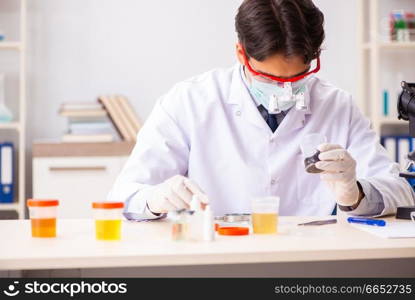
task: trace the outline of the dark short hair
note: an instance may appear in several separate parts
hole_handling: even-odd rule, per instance
[[[320,55],[321,47],[325,37],[324,28],[324,15],[314,4],[311,0],[244,0],[239,9],[235,21],[236,30],[238,35],[239,41],[245,49],[247,56],[262,61],[271,56],[277,54],[282,54],[287,57],[296,56],[304,56],[304,63],[309,63]]]

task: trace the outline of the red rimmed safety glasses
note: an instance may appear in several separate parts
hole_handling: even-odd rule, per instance
[[[289,82],[295,82],[300,80],[311,74],[319,72],[320,68],[320,57],[317,57],[317,65],[315,69],[313,70],[297,76],[289,78],[282,78],[266,74],[261,73],[254,70],[249,63],[249,61],[245,51],[243,51],[243,55],[245,63],[248,69],[254,76],[258,76],[269,80],[282,83]]]

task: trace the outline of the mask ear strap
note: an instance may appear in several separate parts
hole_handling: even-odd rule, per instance
[[[307,110],[308,107],[307,107],[305,99],[305,94],[304,92],[300,92],[300,93],[294,96],[296,101],[296,109],[299,110]]]
[[[284,89],[288,89],[287,90],[292,96],[293,92],[292,83],[288,82],[284,82]]]
[[[271,95],[269,101],[270,99],[269,103],[268,112],[271,114],[276,114],[281,113],[281,109],[280,109],[278,101],[278,97],[275,95]]]

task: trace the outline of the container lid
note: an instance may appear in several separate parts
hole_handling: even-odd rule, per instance
[[[220,235],[237,236],[244,235],[248,235],[249,233],[249,228],[247,227],[220,227],[219,229],[218,227],[218,232]]]
[[[111,209],[122,208],[124,207],[124,203],[122,202],[93,202],[92,205],[93,208],[96,209]]]
[[[46,207],[57,206],[59,205],[59,201],[54,199],[28,199],[27,204],[28,207]]]

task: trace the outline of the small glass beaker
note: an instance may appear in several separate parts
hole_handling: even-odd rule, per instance
[[[301,150],[304,158],[305,170],[309,173],[320,173],[324,171],[318,169],[315,165],[319,160],[320,162],[319,156],[320,152],[317,148],[322,144],[327,143],[327,139],[324,135],[317,133],[312,133],[314,134],[309,134],[304,137],[300,145]]]
[[[265,197],[263,198],[257,198],[253,199],[252,204],[252,220],[253,232],[256,234],[274,234],[278,232],[278,214],[279,210],[280,198],[278,197]]]
[[[172,217],[173,222],[172,227],[172,240],[177,241],[184,241],[189,239],[189,211],[185,210],[186,209],[182,209],[180,210],[174,211],[170,213]]]

